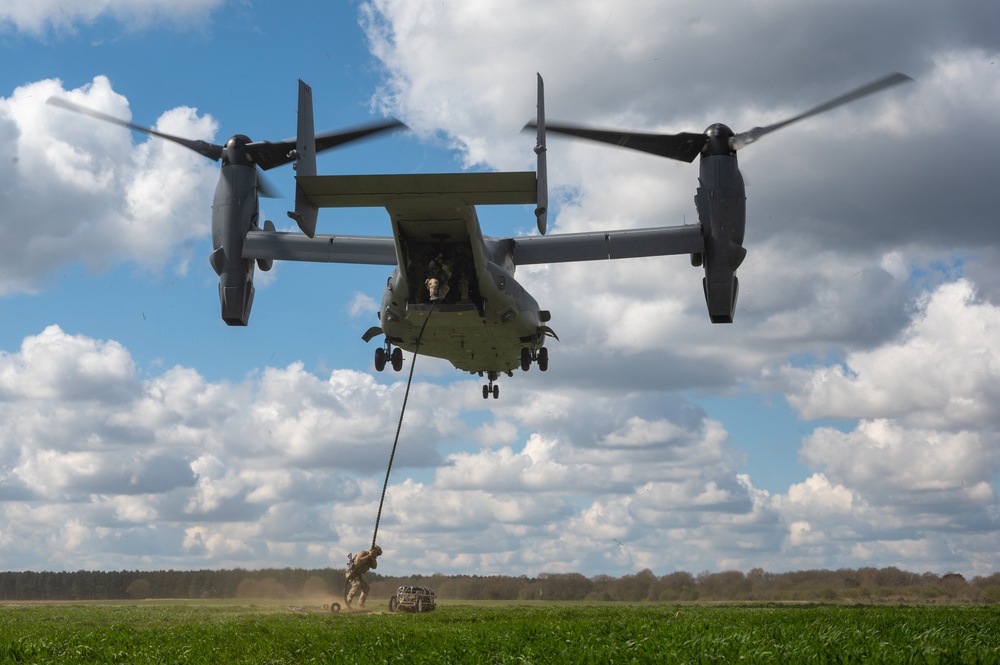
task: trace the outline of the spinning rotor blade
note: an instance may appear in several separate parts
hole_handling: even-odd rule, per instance
[[[315,135],[316,153],[371,136],[378,133],[405,127],[404,123],[392,118],[386,120],[359,126],[345,130],[328,132]],[[296,139],[293,138],[278,142],[269,142],[265,141],[251,143],[246,146],[248,152],[254,160],[262,169],[267,170],[294,161],[296,158],[293,152],[296,148]]]
[[[47,100],[49,104],[96,118],[111,123],[177,143],[215,161],[219,160],[223,153],[223,147],[200,140],[192,140],[163,133],[81,106],[58,97],[51,97]]]
[[[111,123],[177,143],[215,161],[221,159],[226,151],[225,147],[200,140],[192,140],[163,133],[73,103],[58,97],[49,97],[47,103]],[[248,142],[244,144],[246,155],[263,170],[268,170],[295,160],[296,138],[277,142],[262,141],[258,142]],[[395,119],[390,119],[343,130],[324,133],[316,136],[316,153],[386,131],[404,127],[403,123]],[[260,188],[263,196],[276,197],[274,188],[265,185]],[[241,142],[250,140],[240,136]]]
[[[693,133],[665,134],[656,134],[611,130],[603,130],[571,125],[546,123],[547,131],[610,144],[685,162],[692,162],[699,154],[707,141],[706,135]],[[533,121],[526,125],[525,129],[537,127]]]
[[[731,146],[734,150],[738,150],[754,142],[764,135],[809,117],[819,114],[895,85],[912,81],[912,78],[900,73],[893,73],[828,101],[794,117],[785,120],[765,127],[757,127],[745,132],[737,134],[731,139]]]
[[[256,173],[257,177],[257,192],[259,197],[266,198],[284,198],[278,188],[274,186],[273,182],[262,173],[259,171]]]
[[[579,126],[547,123],[548,131],[605,143],[691,163],[705,148],[709,141],[708,135],[684,132],[676,134],[659,134],[597,129]],[[729,140],[729,149],[736,151],[754,142],[764,135],[799,121],[830,110],[887,88],[914,80],[902,73],[893,73],[828,101],[796,116],[765,127],[758,127],[732,136]],[[526,125],[525,129],[534,128],[536,123],[532,122]]]

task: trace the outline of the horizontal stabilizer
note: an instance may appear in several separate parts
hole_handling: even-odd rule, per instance
[[[298,188],[312,204],[320,208],[331,207],[386,207],[402,199],[422,199],[433,200],[439,198],[459,199],[470,205],[494,205],[535,204],[537,197],[536,173],[529,172],[491,172],[424,174],[338,175],[304,177],[301,173],[297,179]]]

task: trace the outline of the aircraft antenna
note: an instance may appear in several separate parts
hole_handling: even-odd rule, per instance
[[[436,302],[432,301],[428,314],[421,327],[416,341],[408,379],[391,453],[389,459],[375,523],[371,549],[375,547],[377,539],[377,534],[393,461],[397,446],[414,371],[415,363],[424,331],[433,312]]]

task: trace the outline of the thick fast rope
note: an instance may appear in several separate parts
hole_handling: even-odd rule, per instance
[[[393,461],[399,438],[402,424],[414,371],[415,363],[424,331],[428,323],[436,303],[432,301],[430,310],[421,328],[416,341],[407,384],[398,423],[385,477],[374,528],[372,544],[372,549],[376,546],[377,534]]]

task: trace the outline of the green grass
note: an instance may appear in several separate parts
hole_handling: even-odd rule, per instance
[[[124,603],[0,605],[0,663],[323,663],[462,662],[485,663],[690,663],[773,662],[848,663],[864,661],[886,663],[1000,663],[1000,609],[986,605],[901,606],[789,605],[755,604],[736,605],[444,603],[436,612],[418,615],[377,611],[365,614],[292,613],[282,606],[193,601]]]

